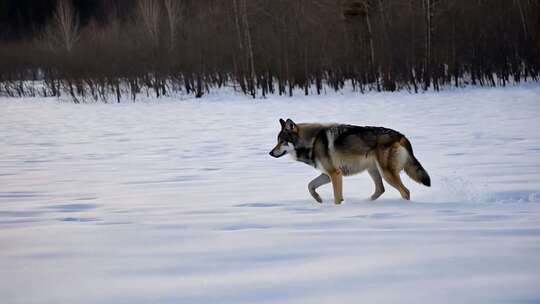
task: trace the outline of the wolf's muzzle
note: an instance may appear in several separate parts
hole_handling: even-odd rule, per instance
[[[278,155],[274,154],[274,150],[273,150],[269,152],[269,155],[273,157],[277,158],[281,157],[286,154],[286,151],[285,151]]]

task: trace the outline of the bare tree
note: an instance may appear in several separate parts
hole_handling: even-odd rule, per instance
[[[424,14],[425,24],[425,33],[424,46],[425,50],[424,61],[424,89],[427,90],[431,82],[431,53],[432,25],[433,7],[432,0],[422,0]]]
[[[239,18],[239,14],[240,16],[237,0],[233,0],[234,21],[236,36],[237,41],[239,49],[239,53],[242,54],[244,53],[244,49],[240,23]],[[237,80],[243,92],[246,94],[244,73],[245,69],[241,55],[238,59],[239,63],[237,63],[236,54],[233,54],[233,58],[234,62],[233,63],[235,67],[235,72],[237,75]],[[237,66],[240,65],[240,68]]]
[[[182,0],[164,0],[164,5],[168,19],[169,35],[169,47],[171,51],[175,49],[176,45],[176,40],[177,34],[178,24],[181,19],[182,5]]]
[[[370,70],[371,76],[376,78],[377,86],[379,90],[379,86],[378,77],[375,77],[375,65],[376,67],[375,56],[373,38],[373,34],[372,27],[370,19],[370,13],[368,1],[366,1],[366,0],[362,2],[365,12],[365,18],[367,29],[367,33],[369,42],[370,58]]]
[[[521,0],[514,0],[514,4],[517,4],[520,15],[522,25],[523,29],[523,33],[524,37],[527,37],[528,35],[528,31],[525,19],[525,17],[523,9],[521,2]]]
[[[151,41],[154,48],[157,48],[159,44],[159,24],[161,12],[161,8],[157,0],[138,0],[137,5],[138,12],[144,27]]]
[[[68,52],[71,52],[75,44],[79,38],[79,17],[74,8],[71,0],[59,0],[57,2],[55,11],[53,15],[52,21],[46,33],[46,38],[54,49],[60,48]]]
[[[247,11],[247,7],[246,0],[242,0],[242,18],[244,26],[246,40],[247,46],[248,55],[250,66],[250,82],[249,80],[250,86],[251,94],[255,99],[256,95],[256,91],[255,84],[256,74],[255,69],[253,52],[252,41],[250,30],[250,26]]]

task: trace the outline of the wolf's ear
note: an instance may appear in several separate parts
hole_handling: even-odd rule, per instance
[[[279,120],[279,121],[281,125],[281,128],[284,129],[285,129],[286,125],[286,122],[282,119]]]
[[[298,127],[291,119],[287,119],[287,121],[285,123],[285,129],[295,132],[298,132]]]

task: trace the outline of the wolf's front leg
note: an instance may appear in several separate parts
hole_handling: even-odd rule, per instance
[[[321,174],[316,178],[311,181],[308,185],[308,189],[310,193],[315,200],[320,203],[322,203],[322,200],[320,196],[316,191],[317,188],[323,185],[330,183],[330,178],[329,176],[325,174]]]
[[[370,168],[369,167],[368,172],[371,177],[372,178],[375,185],[375,191],[371,197],[371,200],[375,200],[381,196],[385,191],[384,185],[383,184],[381,175],[377,167],[375,166],[374,166]]]
[[[336,170],[335,172],[330,173],[330,178],[332,183],[334,195],[334,200],[336,205],[341,203],[343,201],[342,184],[342,174],[340,170]]]

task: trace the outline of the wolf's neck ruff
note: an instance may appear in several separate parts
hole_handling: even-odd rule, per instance
[[[303,143],[297,141],[295,147],[295,159],[306,164],[315,168],[317,168],[317,162],[316,160],[317,156],[315,152],[314,146],[316,141],[322,141],[328,147],[328,139],[327,133],[325,129],[319,129],[312,138],[303,140],[308,143],[307,145],[301,144]]]
[[[314,167],[316,166],[313,155],[313,150],[312,148],[304,147],[295,147],[296,156],[296,160],[307,164]]]

